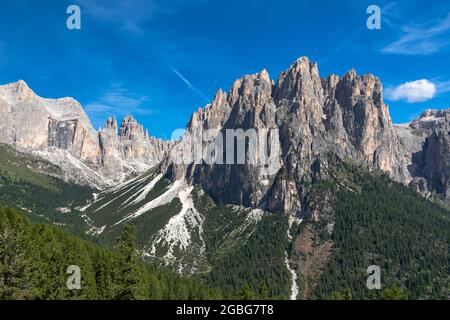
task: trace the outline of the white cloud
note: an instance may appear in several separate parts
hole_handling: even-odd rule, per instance
[[[402,34],[399,39],[388,45],[383,48],[381,52],[394,54],[415,55],[427,55],[435,53],[439,51],[450,44],[450,39],[449,35],[450,31],[450,13],[445,18],[433,23],[419,24],[411,24],[402,27]]]
[[[395,101],[403,100],[409,103],[423,102],[433,98],[437,91],[435,84],[425,79],[421,79],[423,80],[418,80],[404,83],[394,88],[387,88],[385,92],[386,98],[390,100]]]

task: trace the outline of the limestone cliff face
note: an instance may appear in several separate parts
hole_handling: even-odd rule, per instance
[[[171,146],[171,142],[164,142],[153,137],[149,137],[148,130],[144,130],[144,127],[137,122],[132,116],[128,116],[123,119],[119,132],[119,147],[122,151],[124,160],[127,161],[140,161],[138,162],[154,165],[160,162],[164,157]]]
[[[398,161],[399,147],[387,106],[383,102],[381,81],[372,75],[358,77],[353,69],[341,78],[333,74],[324,80],[320,78],[317,64],[303,57],[299,59],[286,71],[282,73],[278,80],[274,95],[277,108],[277,121],[282,133],[280,141],[282,146],[284,166],[267,197],[267,203],[270,210],[297,214],[304,209],[303,203],[309,187],[322,173],[323,156],[331,152],[344,159],[348,158],[372,168],[387,172],[395,180],[404,181],[408,173],[402,163]]]
[[[148,132],[131,116],[126,116],[122,121],[119,129],[115,118],[108,118],[104,127],[99,133],[99,138],[101,150],[101,160],[102,166],[101,170],[104,175],[113,177],[116,176],[128,177],[145,171],[161,162],[167,154],[173,143],[164,141],[149,136]]]
[[[419,119],[413,121],[407,125],[395,127],[403,149],[403,158],[407,160],[405,161],[412,178],[409,184],[426,197],[431,195],[440,197],[447,201],[450,201],[450,109],[445,110],[427,110],[421,115]]]
[[[231,145],[236,136],[227,134],[228,129],[237,134],[233,129],[241,129],[243,134],[248,133],[248,129],[273,129],[277,128],[275,120],[275,106],[272,96],[273,85],[266,70],[257,74],[245,76],[235,81],[232,87],[228,93],[219,90],[211,105],[194,113],[187,127],[187,134],[194,139],[198,136],[201,149],[205,149],[208,141],[219,140],[222,148],[215,161],[208,163],[203,162],[199,159],[193,159],[193,163],[181,164],[171,163],[169,158],[163,168],[168,166],[169,176],[175,179],[185,178],[190,182],[200,185],[215,198],[225,203],[242,204],[248,206],[257,206],[269,188],[268,181],[268,176],[261,172],[261,167],[256,164],[256,160],[260,160],[263,150],[259,150],[256,146],[245,148],[243,158],[255,160],[250,165],[247,160],[243,163],[237,160],[238,151],[227,150],[227,145]],[[189,153],[198,154],[199,144],[188,142],[185,136],[172,150],[173,154],[183,150]],[[258,131],[255,131],[254,139],[245,138],[248,142],[242,141],[242,145],[251,143],[259,140]],[[228,157],[237,158],[232,164],[227,162]],[[212,129],[213,136],[206,137],[208,129]]]
[[[121,135],[117,134],[117,124],[115,119],[109,118],[105,127],[98,133],[93,127],[79,102],[71,98],[53,99],[45,99],[38,96],[30,89],[24,81],[20,80],[16,83],[0,86],[0,143],[5,143],[23,151],[35,153],[47,159],[60,166],[66,174],[68,180],[101,188],[125,179],[131,175],[139,174],[160,161],[169,147],[168,143],[149,138],[148,134],[144,134],[142,128],[132,117],[127,117],[121,127]]]
[[[212,104],[194,114],[186,129],[191,135],[201,128],[216,128],[223,137],[227,129],[277,129],[279,134],[280,157],[278,170],[268,175],[261,175],[259,167],[246,164],[231,165],[198,163],[187,165],[173,164],[168,159],[162,167],[171,178],[178,179],[184,177],[190,181],[200,185],[216,199],[224,203],[241,204],[254,207],[263,206],[271,211],[296,215],[302,213],[309,186],[323,174],[324,156],[331,152],[343,158],[350,158],[370,168],[385,171],[395,180],[408,183],[412,178],[405,162],[403,146],[399,141],[386,105],[383,101],[382,86],[380,80],[372,75],[358,76],[354,70],[349,71],[343,78],[333,75],[321,79],[317,64],[303,57],[296,61],[273,82],[265,69],[260,73],[246,76],[236,81],[227,93],[219,91]],[[183,138],[173,150],[180,146],[187,145]],[[192,150],[194,146],[190,145],[187,149]],[[227,150],[223,154],[225,159]]]
[[[35,149],[42,150],[53,147],[66,149],[74,156],[82,160],[93,164],[97,163],[98,155],[98,142],[96,133],[78,102],[70,98],[51,100],[38,97],[22,80],[18,82],[0,87],[0,111],[2,118],[0,125],[0,142],[9,144],[22,149]]]

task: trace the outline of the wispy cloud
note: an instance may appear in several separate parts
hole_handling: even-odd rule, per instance
[[[423,102],[429,100],[433,98],[437,92],[436,85],[428,80],[422,79],[423,80],[418,80],[404,83],[394,88],[386,88],[385,95],[388,100],[397,101],[401,100],[406,101],[409,103]]]
[[[115,84],[110,88],[98,99],[87,104],[85,108],[88,114],[96,127],[103,125],[104,122],[108,116],[122,117],[126,115],[135,115],[147,116],[155,113],[156,111],[148,107],[149,98],[146,96],[139,96],[132,92],[126,89],[120,84]]]
[[[101,22],[105,22],[119,25],[122,28],[132,32],[141,32],[141,24],[147,19],[153,16],[153,12],[158,8],[158,2],[153,0],[117,1],[107,1],[109,2],[94,0],[79,0],[79,4],[81,8],[82,14],[86,14],[95,19]]]
[[[156,16],[163,14],[169,14],[177,11],[184,7],[198,4],[206,0],[193,0],[189,1],[183,0],[135,0],[131,1],[127,0],[113,0],[109,1],[95,0],[77,0],[80,6],[83,14],[87,14],[93,18],[111,24],[117,25],[130,32],[139,33],[145,30],[143,26],[145,22],[152,19]]]
[[[172,70],[186,85],[191,90],[202,98],[205,102],[209,102],[209,100],[207,96],[201,91],[194,86],[187,78],[176,69],[174,68],[172,68]]]
[[[416,55],[427,55],[435,53],[450,45],[450,13],[445,18],[431,23],[419,24],[411,24],[402,27],[402,34],[399,39],[388,45],[383,48],[381,52],[393,54]]]
[[[439,81],[435,82],[438,93],[445,93],[450,92],[450,81]]]
[[[401,15],[402,8],[397,2],[393,1],[384,5],[381,9],[382,19],[382,23],[387,25],[391,27],[394,27],[397,22],[401,17],[402,13]]]

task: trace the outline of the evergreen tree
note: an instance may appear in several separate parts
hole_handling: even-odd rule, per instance
[[[407,295],[405,291],[401,288],[396,285],[394,285],[394,286],[390,288],[386,288],[382,290],[381,295],[381,300],[405,300],[407,299]]]
[[[120,257],[119,258],[119,285],[117,298],[121,300],[134,300],[145,299],[146,295],[143,289],[142,282],[142,271],[139,264],[139,259],[136,246],[136,242],[135,227],[130,225],[125,225],[121,234],[118,240],[117,248],[118,248]]]
[[[267,285],[265,281],[261,281],[259,289],[259,297],[257,297],[261,300],[265,300],[269,299],[269,293]]]
[[[25,299],[28,295],[28,288],[26,280],[26,269],[27,263],[26,256],[29,243],[28,234],[29,230],[29,226],[23,217],[17,216],[10,209],[0,212],[0,299]]]
[[[253,291],[249,285],[250,284],[245,284],[242,288],[240,293],[239,295],[239,299],[242,300],[254,300],[258,297],[257,296],[254,291]]]
[[[126,226],[123,233],[120,237],[117,245],[119,253],[115,253],[67,234],[53,226],[45,225],[31,225],[23,215],[12,209],[5,209],[0,207],[0,300],[9,299],[36,299],[43,300],[66,299],[202,299],[210,297],[218,299],[223,298],[219,291],[206,288],[199,279],[192,279],[182,278],[169,271],[160,270],[152,267],[141,261],[136,250],[134,231],[132,227]],[[81,290],[68,290],[67,285],[68,274],[66,272],[69,265],[76,265],[80,267],[81,273]]]

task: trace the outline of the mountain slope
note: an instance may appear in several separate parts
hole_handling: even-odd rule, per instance
[[[320,219],[315,222],[310,220],[299,229],[292,251],[295,257],[300,275],[301,293],[303,298],[331,298],[333,293],[351,290],[353,298],[364,299],[376,297],[379,293],[368,290],[366,286],[366,269],[373,264],[381,267],[382,288],[402,287],[409,299],[446,299],[450,298],[449,283],[450,277],[448,272],[450,235],[450,212],[426,200],[399,183],[392,182],[387,176],[381,173],[371,174],[365,169],[341,161],[335,158],[330,161],[326,178],[319,184],[310,203],[311,211],[320,215]]]
[[[15,210],[0,208],[0,272],[0,299],[78,300],[117,299],[123,300],[146,299],[217,299],[222,297],[220,291],[206,287],[200,280],[192,279],[184,279],[172,273],[162,270],[158,271],[138,261],[135,252],[133,235],[124,231],[118,242],[118,246],[115,251],[110,251],[67,234],[51,226],[30,224],[28,220]],[[66,272],[69,266],[77,265],[81,271],[81,281],[79,290],[68,290],[66,283],[70,275]]]
[[[238,206],[218,205],[201,190],[188,185],[182,181],[171,182],[154,171],[148,173],[125,184],[99,193],[84,206],[78,208],[92,223],[91,230],[96,230],[99,241],[110,246],[125,224],[134,225],[137,231],[137,243],[139,248],[143,250],[143,258],[151,263],[167,267],[184,275],[201,274],[211,286],[219,287],[229,294],[239,291],[243,286],[248,285],[257,293],[263,282],[269,288],[268,292],[269,296],[289,296],[290,276],[284,262],[285,258],[284,253],[288,244],[287,234],[287,218],[276,215],[264,214],[262,210],[254,210]],[[242,277],[242,270],[246,270],[248,276]],[[255,262],[255,254],[258,258]]]
[[[150,162],[140,162],[149,150],[148,135],[134,119],[126,117],[119,131],[115,119],[110,118],[98,137],[102,152],[98,163],[106,171],[105,162],[110,164],[109,173],[122,181],[125,165],[137,166],[142,174],[132,179],[100,191],[64,183],[67,164],[83,173],[86,164],[78,158],[59,157],[59,167],[9,150],[3,162],[5,199],[26,210],[31,217],[44,216],[48,222],[75,229],[96,242],[112,247],[126,224],[136,228],[137,245],[141,258],[149,263],[188,276],[198,275],[209,284],[231,295],[242,289],[247,294],[275,298],[382,298],[398,289],[410,298],[448,299],[449,223],[448,201],[450,117],[448,111],[428,111],[407,126],[394,126],[383,98],[382,82],[372,75],[358,76],[353,69],[342,77],[334,75],[321,79],[316,64],[303,57],[294,62],[274,83],[266,70],[237,79],[228,92],[218,91],[212,103],[192,115],[185,134],[175,145],[162,143],[150,152],[164,159],[150,168]],[[205,150],[215,159],[242,151],[244,156],[262,159],[269,154],[276,157],[267,163],[226,164],[219,162],[178,162],[176,158],[209,147],[210,138],[224,137],[223,143],[240,140],[243,148]],[[242,139],[225,136],[229,130],[276,131],[255,150],[248,136]],[[369,265],[379,265],[382,271],[384,293],[369,292],[365,286],[367,277],[366,270]],[[65,139],[66,131],[57,129],[50,140]],[[206,130],[214,136],[198,141],[191,137],[203,137]],[[67,148],[51,151],[66,154]],[[12,99],[2,105],[10,108]]]
[[[85,186],[81,186],[67,182],[63,179],[64,174],[60,168],[39,157],[33,156],[19,152],[5,145],[0,145],[0,204],[5,205],[12,206],[22,211],[33,221],[43,223],[49,223],[61,226],[82,236],[86,230],[85,223],[80,215],[72,213],[73,208],[85,202],[95,190]]]

